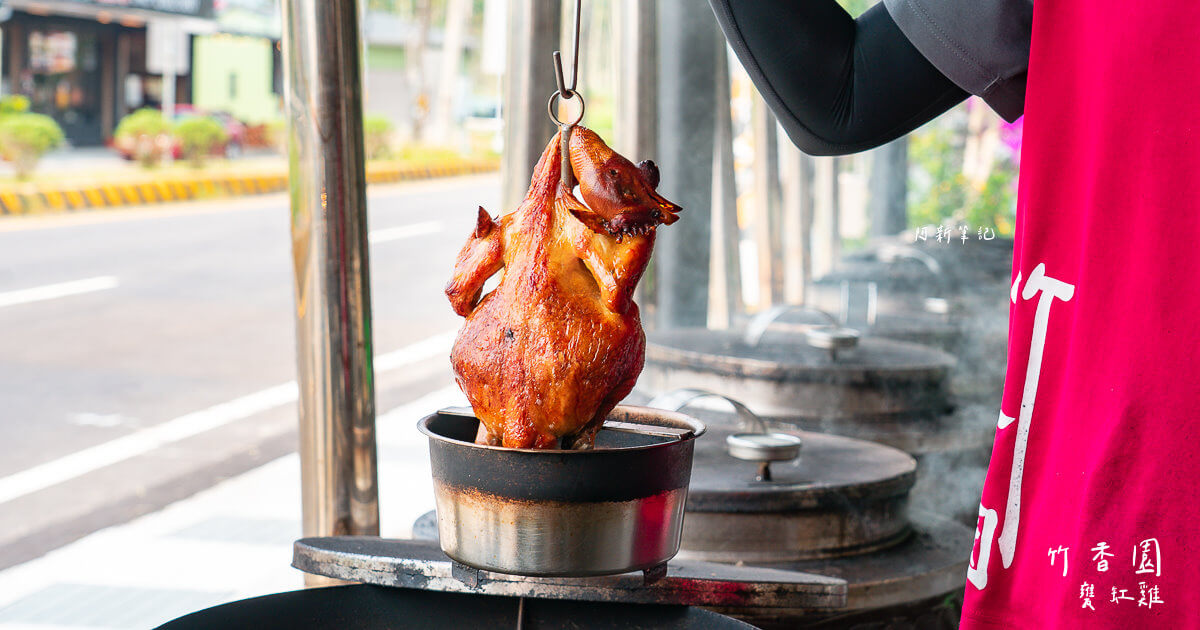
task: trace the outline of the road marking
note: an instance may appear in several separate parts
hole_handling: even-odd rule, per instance
[[[444,229],[444,225],[437,221],[424,222],[371,231],[368,238],[369,243],[376,244],[440,232]]]
[[[384,372],[415,363],[419,361],[435,357],[440,354],[448,354],[458,331],[449,331],[431,336],[423,340],[388,353],[374,356],[373,366],[376,372]]]
[[[464,406],[469,404],[464,394],[456,385],[449,385],[427,393],[416,399],[391,409],[377,418],[377,435],[380,442],[416,443],[424,443],[427,439],[416,431],[411,430],[418,419],[430,414],[431,410],[444,408],[450,406]]]
[[[118,279],[113,276],[101,276],[91,278],[36,287],[0,293],[0,307],[18,305],[105,290],[114,288],[118,286]]]
[[[34,493],[161,447],[296,401],[298,397],[298,386],[294,380],[175,418],[157,425],[21,471],[0,479],[0,504]],[[377,357],[374,363],[376,373],[399,368],[449,352],[455,333],[445,332]]]
[[[124,416],[120,414],[101,414],[89,412],[71,414],[68,418],[68,422],[73,425],[106,428],[135,424],[135,420]]]

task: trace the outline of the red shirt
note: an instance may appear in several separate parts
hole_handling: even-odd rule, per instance
[[[1026,94],[1006,386],[970,564],[963,617],[963,628],[1200,628],[1200,332],[1200,1],[1179,0],[1145,3],[1110,0],[1036,0]]]

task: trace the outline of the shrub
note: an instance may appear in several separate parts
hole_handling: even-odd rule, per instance
[[[10,95],[0,99],[0,117],[27,112],[30,106],[30,100],[25,95]]]
[[[63,132],[57,123],[49,116],[33,113],[9,113],[0,118],[0,151],[6,159],[12,162],[18,178],[25,179],[32,173],[41,157],[49,150],[61,144],[64,140]]]
[[[147,168],[155,166],[171,148],[170,126],[159,110],[148,108],[142,108],[128,115],[121,120],[114,133],[114,142],[120,150],[132,156],[140,163]]]
[[[288,132],[286,122],[283,118],[276,118],[265,123],[266,144],[281,154],[286,154],[287,150],[287,134]]]
[[[364,150],[367,159],[375,159],[388,157],[391,151],[390,147],[393,130],[393,124],[388,118],[378,115],[367,115],[364,119]]]
[[[203,166],[205,160],[213,151],[227,140],[227,135],[222,126],[218,121],[210,117],[195,116],[186,118],[176,124],[174,129],[175,135],[179,142],[182,155],[196,167]]]

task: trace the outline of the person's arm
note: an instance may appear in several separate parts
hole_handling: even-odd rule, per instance
[[[881,2],[855,20],[833,0],[710,0],[725,37],[793,142],[804,152],[815,155],[846,154],[873,148],[906,134],[965,99],[969,95],[944,75],[919,52],[896,24]]]

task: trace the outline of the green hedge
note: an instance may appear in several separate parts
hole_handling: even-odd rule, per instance
[[[188,117],[177,123],[174,128],[174,133],[180,145],[182,155],[196,166],[203,165],[207,157],[218,147],[227,141],[228,137],[221,124],[215,119],[208,117]]]
[[[0,152],[6,160],[12,161],[18,178],[25,179],[34,171],[39,160],[47,151],[62,144],[64,140],[64,135],[59,125],[49,116],[33,113],[7,113],[0,117]]]

